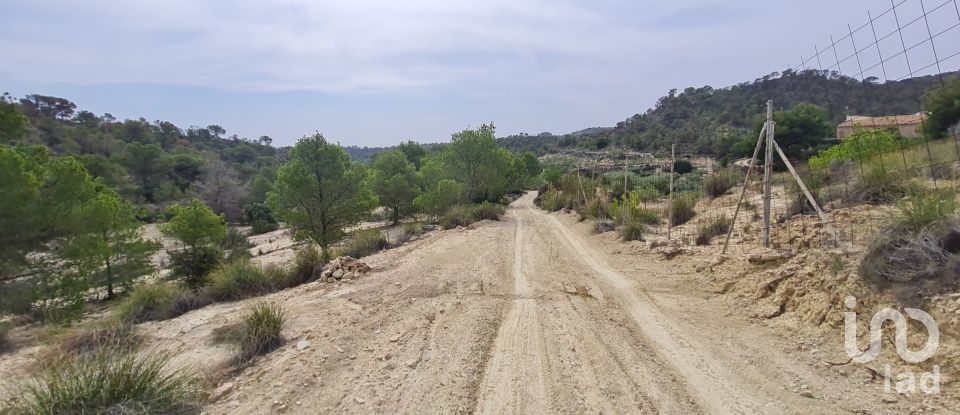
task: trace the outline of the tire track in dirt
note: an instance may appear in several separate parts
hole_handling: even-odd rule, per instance
[[[688,341],[682,338],[675,337],[654,307],[635,293],[635,287],[629,279],[599,261],[591,248],[582,243],[569,229],[552,216],[545,215],[529,207],[529,212],[547,218],[552,228],[556,229],[574,253],[581,261],[615,288],[615,293],[629,308],[630,316],[642,330],[642,334],[654,343],[657,354],[682,376],[700,404],[713,413],[764,413],[764,405],[752,399],[754,391],[743,391],[725,378],[723,369],[709,360],[709,356],[701,356]]]
[[[544,407],[543,344],[536,300],[524,273],[523,258],[524,220],[516,217],[513,270],[514,278],[514,299],[499,329],[492,352],[488,367],[484,374],[476,413],[485,414],[520,413],[531,413],[540,412]]]

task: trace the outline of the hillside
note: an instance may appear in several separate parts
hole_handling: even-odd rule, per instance
[[[226,134],[226,130],[218,125],[183,128],[167,121],[149,121],[145,118],[120,120],[108,113],[101,115],[78,109],[76,104],[64,98],[31,94],[17,101],[5,94],[0,105],[14,108],[27,117],[27,127],[19,137],[7,138],[3,144],[20,145],[42,145],[54,156],[75,155],[93,177],[114,188],[127,200],[145,206],[148,220],[165,205],[197,196],[215,206],[220,206],[229,219],[238,219],[242,213],[242,207],[252,202],[262,202],[277,167],[285,158],[286,150],[272,147],[272,139],[267,136],[252,139]]]
[[[591,129],[559,136],[545,133],[534,136],[523,134],[500,139],[501,144],[515,151],[532,151],[543,154],[571,147],[590,148],[602,148],[611,145],[627,146],[644,151],[664,151],[672,144],[677,144],[686,151],[723,156],[727,155],[732,145],[741,140],[753,129],[768,99],[774,100],[777,110],[787,109],[801,103],[811,103],[825,108],[831,122],[838,123],[848,114],[878,115],[917,113],[920,109],[920,96],[938,80],[934,75],[878,84],[876,77],[861,81],[837,73],[808,70],[797,72],[788,70],[725,88],[690,87],[680,91],[675,89],[659,99],[655,107],[627,119],[608,129]]]

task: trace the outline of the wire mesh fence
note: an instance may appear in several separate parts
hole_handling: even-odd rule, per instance
[[[960,79],[951,79],[947,72],[960,67],[960,8],[955,1],[898,0],[879,13],[866,12],[864,22],[855,27],[849,24],[839,36],[827,35],[798,66],[788,69],[793,74],[811,74],[843,79],[859,89],[855,107],[837,108],[841,102],[851,102],[835,95],[844,91],[827,91],[827,113],[845,113],[845,119],[837,125],[836,137],[823,138],[821,146],[788,152],[793,170],[787,169],[781,158],[777,156],[770,177],[769,248],[789,249],[822,248],[866,249],[907,199],[933,194],[955,200],[960,182],[960,140],[955,119],[946,122],[930,112],[938,95],[953,106],[960,88]],[[644,234],[701,244],[724,244],[729,229],[731,245],[748,249],[762,246],[764,224],[763,151],[754,163],[744,160],[727,165],[697,153],[692,146],[675,146],[672,152],[661,154],[596,152],[583,158],[575,175],[568,176],[551,197],[566,194],[566,207],[581,206],[587,215],[609,222],[608,227],[642,225]],[[904,81],[913,86],[907,96],[898,93],[896,106],[885,93],[889,81]],[[932,89],[921,88],[911,79],[928,75],[936,78]],[[916,114],[890,113],[890,108],[917,108]],[[775,123],[771,124],[775,141],[778,136]],[[789,109],[773,103],[775,111]]]

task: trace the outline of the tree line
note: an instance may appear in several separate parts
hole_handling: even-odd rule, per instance
[[[184,132],[163,123],[120,121],[76,113],[74,104],[60,98],[31,96],[17,103],[5,96],[0,106],[0,192],[0,310],[0,314],[33,314],[48,320],[73,315],[91,298],[111,298],[145,276],[156,275],[157,267],[153,259],[160,246],[143,235],[143,224],[156,221],[161,232],[177,242],[177,248],[169,252],[170,278],[179,279],[190,288],[199,289],[208,283],[207,276],[230,260],[248,255],[245,237],[228,228],[227,222],[251,223],[254,234],[274,230],[281,221],[290,227],[295,239],[319,246],[323,258],[330,259],[331,249],[378,207],[385,208],[394,224],[416,214],[435,219],[459,205],[499,201],[506,193],[536,186],[541,168],[534,154],[516,155],[496,145],[493,124],[453,134],[451,142],[424,147],[411,141],[375,155],[369,163],[352,160],[344,148],[319,134],[300,139],[291,149],[273,149],[268,139],[252,140],[224,138],[222,128],[190,129]],[[171,186],[179,190],[168,194],[162,190]]]
[[[653,108],[632,116],[609,129],[592,129],[564,135],[542,134],[504,137],[500,142],[513,151],[532,151],[542,155],[568,149],[601,149],[613,145],[651,152],[668,152],[673,143],[687,151],[714,156],[719,159],[744,156],[734,146],[737,142],[755,140],[751,135],[765,112],[766,101],[773,99],[777,110],[787,111],[801,104],[811,104],[823,111],[824,120],[832,128],[848,115],[874,115],[912,114],[921,110],[924,93],[941,89],[940,76],[927,76],[881,83],[876,77],[860,80],[831,71],[805,70],[786,70],[761,77],[751,82],[744,82],[727,88],[691,87],[681,90],[674,89],[659,99]],[[951,78],[959,73],[944,73],[943,78]],[[834,136],[831,130],[818,139]]]

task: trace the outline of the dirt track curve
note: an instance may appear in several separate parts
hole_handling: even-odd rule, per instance
[[[627,261],[607,253],[590,240],[588,228],[567,216],[545,213],[533,206],[531,193],[511,205],[503,221],[483,223],[475,228],[434,232],[412,244],[367,258],[375,272],[348,285],[310,284],[269,296],[285,304],[291,317],[285,334],[290,343],[237,373],[229,374],[207,413],[458,413],[511,414],[556,413],[777,414],[875,412],[880,404],[874,387],[843,378],[824,376],[813,361],[791,350],[792,345],[725,309],[697,287],[678,283],[671,269],[661,264]],[[208,374],[229,363],[229,351],[211,343],[215,329],[238,319],[242,303],[215,305],[169,321],[142,325],[142,331],[154,338],[153,347],[175,353],[178,362]],[[791,391],[789,385],[804,384],[804,394]],[[295,347],[304,339],[310,346]]]

